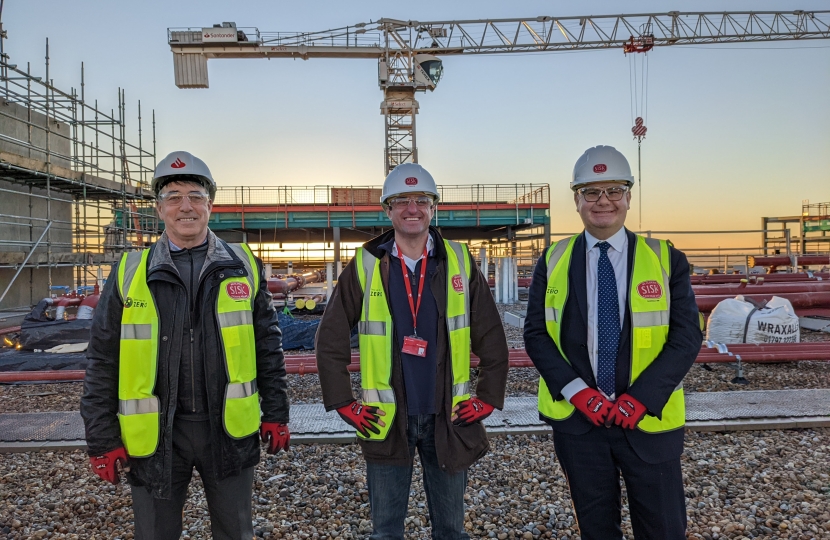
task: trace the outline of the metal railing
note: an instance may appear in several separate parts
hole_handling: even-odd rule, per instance
[[[281,186],[277,187],[219,187],[214,203],[221,205],[301,205],[326,206],[379,205],[381,186]],[[488,203],[505,204],[550,204],[549,184],[498,184],[494,185],[474,184],[472,185],[447,185],[438,186],[441,204],[484,204]]]

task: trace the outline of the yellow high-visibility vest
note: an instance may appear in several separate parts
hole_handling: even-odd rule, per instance
[[[362,400],[365,405],[375,406],[385,411],[384,426],[378,426],[380,433],[365,437],[359,433],[357,435],[365,440],[380,441],[385,440],[394,421],[397,408],[395,394],[391,384],[393,348],[393,322],[380,274],[380,261],[365,249],[361,247],[356,254],[356,265],[363,298],[363,306],[358,328],[360,352]],[[444,240],[447,254],[447,313],[446,317],[452,368],[452,406],[470,398],[470,300],[469,285],[472,269],[468,263],[468,250],[465,244]]]
[[[630,289],[628,296],[632,322],[632,338],[631,371],[629,375],[629,384],[633,384],[644,370],[650,365],[663,349],[668,335],[670,308],[670,255],[667,241],[647,238],[637,235]],[[563,357],[568,361],[561,345],[561,318],[568,295],[568,273],[577,235],[552,244],[546,253],[547,279],[545,302],[545,318],[547,330]],[[638,429],[650,433],[657,433],[677,429],[685,425],[685,402],[681,383],[674,391],[662,411],[661,419],[647,414],[638,424]],[[574,413],[575,407],[565,399],[554,400],[544,380],[540,378],[538,394],[538,407],[541,415],[555,421],[567,419]]]
[[[147,283],[147,263],[149,248],[139,252],[124,253],[118,269],[118,290],[124,304],[122,315],[119,360],[119,419],[122,440],[130,457],[147,457],[155,453],[159,442],[160,409],[158,397],[154,393],[156,383],[159,343],[159,317],[157,307]],[[253,321],[253,302],[259,287],[259,277],[255,258],[246,244],[230,244],[231,248],[244,263],[248,277],[237,275],[230,270],[220,274],[220,283],[215,315],[219,327],[228,382],[225,391],[223,410],[223,422],[226,433],[232,438],[239,439],[249,436],[258,430],[260,423],[260,412],[256,376],[256,354]]]

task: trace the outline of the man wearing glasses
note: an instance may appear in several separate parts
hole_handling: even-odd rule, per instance
[[[686,513],[680,458],[683,448],[685,413],[682,380],[696,358],[702,340],[687,258],[667,241],[638,236],[624,227],[633,181],[627,158],[610,146],[597,146],[586,151],[575,164],[571,186],[576,207],[585,227],[584,233],[553,243],[538,261],[532,282],[524,331],[526,350],[541,374],[538,402],[540,417],[553,427],[554,450],[567,477],[582,539],[622,540],[620,474],[626,486],[634,535],[637,539],[674,540],[685,539]]]
[[[172,540],[181,537],[183,508],[194,466],[202,478],[215,540],[250,540],[253,536],[251,503],[254,467],[260,459],[260,436],[270,455],[289,446],[287,385],[280,333],[262,265],[245,244],[227,244],[207,228],[217,184],[203,161],[186,152],[173,152],[158,164],[151,186],[157,198],[156,210],[166,229],[157,242],[148,249],[125,253],[108,278],[94,315],[81,408],[92,469],[103,480],[119,484],[119,463],[132,489],[136,540]]]
[[[464,499],[468,467],[485,454],[489,447],[482,420],[503,405],[508,365],[508,352],[502,324],[487,282],[464,244],[446,240],[430,224],[439,196],[434,179],[421,165],[408,163],[397,166],[384,181],[381,203],[394,228],[362,245],[341,274],[317,332],[316,355],[325,409],[336,410],[345,421],[354,427],[367,464],[368,489],[373,523],[372,540],[403,539],[415,452],[420,455],[433,539],[458,540],[470,538],[464,530]],[[350,363],[350,332],[355,326],[359,335],[361,394],[356,401],[347,369]],[[477,385],[471,389],[470,370],[471,351],[479,357]]]

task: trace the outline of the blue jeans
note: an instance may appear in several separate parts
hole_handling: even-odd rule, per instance
[[[416,447],[420,456],[424,476],[423,480],[432,528],[432,538],[436,540],[469,540],[469,535],[464,532],[464,495],[467,484],[467,470],[451,474],[440,469],[435,446],[435,415],[408,416],[407,435],[410,455],[414,457]],[[413,463],[402,466],[389,465],[367,462],[367,478],[373,525],[373,532],[369,540],[402,540],[412,475]]]

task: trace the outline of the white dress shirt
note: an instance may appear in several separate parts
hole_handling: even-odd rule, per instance
[[[414,272],[418,261],[423,260],[423,254],[417,259],[412,259],[404,254],[403,259],[411,272]],[[434,245],[434,241],[431,235],[429,235],[426,246],[426,250],[429,255],[433,255]],[[396,257],[400,258],[398,247],[396,242],[394,242],[393,245],[392,255]]]
[[[589,357],[593,374],[597,378],[598,353],[597,310],[598,298],[597,267],[600,254],[600,249],[596,246],[600,241],[585,230],[586,251],[587,323],[587,341]],[[624,226],[612,236],[606,240],[611,246],[607,253],[615,274],[617,287],[620,322],[620,327],[622,327],[627,300],[627,262],[628,240]],[[581,378],[577,378],[562,389],[561,393],[568,401],[575,394],[588,386]],[[605,397],[615,399],[614,395]]]

